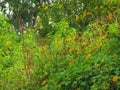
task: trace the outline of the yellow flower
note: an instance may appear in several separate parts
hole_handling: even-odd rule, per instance
[[[86,56],[86,60],[90,59],[92,56],[93,55],[89,54]]]
[[[11,41],[6,41],[6,45],[10,45],[11,43]]]
[[[46,81],[44,81],[40,84],[43,85],[47,84],[46,83]]]
[[[69,33],[68,36],[72,36],[72,33]]]
[[[70,52],[75,51],[75,47],[71,47],[70,50]]]
[[[78,90],[80,90],[80,88],[75,89]]]
[[[40,19],[37,19],[36,23],[39,24],[40,24]]]
[[[6,51],[6,54],[9,55],[10,53],[10,51]]]
[[[82,42],[82,44],[80,44],[84,47],[88,44],[86,42]]]
[[[47,6],[43,9],[48,10],[48,6]]]
[[[46,37],[48,38],[49,39],[50,39],[50,35]]]
[[[57,45],[61,45],[62,43],[63,42],[59,41],[58,40]]]
[[[24,65],[26,66],[21,66],[21,68],[19,69],[25,70],[23,69],[28,69],[28,65]]]
[[[48,84],[46,84],[45,87],[48,88]]]
[[[75,62],[74,61],[70,61],[69,64],[69,65],[73,65]]]
[[[40,9],[40,6],[38,6],[37,9]]]
[[[91,15],[92,13],[91,12],[87,12],[87,15]]]
[[[45,72],[45,75],[48,75],[48,72]]]
[[[87,13],[86,9],[83,13],[83,17],[85,17]]]
[[[114,76],[112,79],[113,82],[117,82],[119,78],[118,76]]]
[[[108,16],[109,20],[112,20],[113,16],[113,14],[111,12]]]
[[[26,65],[25,68],[28,69],[28,65]]]
[[[79,20],[79,16],[77,14],[75,17],[76,22],[77,21]]]
[[[61,87],[61,83],[57,86],[60,88]]]
[[[98,44],[97,44],[93,46],[92,51],[93,51],[98,48]]]
[[[107,50],[105,51],[110,51],[111,47],[109,47],[105,49]]]
[[[25,82],[24,86],[27,86],[28,84],[28,82]]]
[[[4,38],[7,38],[8,36],[8,34],[5,34]]]
[[[42,48],[41,53],[44,54],[45,54],[45,53],[47,50],[47,45],[44,45]]]
[[[93,9],[96,10],[98,9],[98,6],[97,6]]]
[[[14,46],[14,48],[17,48],[17,46]]]
[[[114,56],[112,57],[117,58],[118,55],[116,53],[112,55]]]
[[[51,81],[54,82],[57,80],[53,78]]]
[[[62,7],[62,5],[59,5],[59,9],[63,8]]]
[[[27,35],[30,37],[33,37],[33,35],[31,34]]]
[[[24,39],[21,39],[20,43],[24,43]]]
[[[85,50],[84,54],[88,54],[90,52],[86,51]]]
[[[41,25],[40,30],[43,30],[43,27]]]
[[[51,7],[54,6],[54,2],[53,4],[52,2]]]
[[[71,40],[71,38],[69,38],[65,39],[66,42],[70,42]]]
[[[118,29],[120,29],[120,26],[118,26]]]

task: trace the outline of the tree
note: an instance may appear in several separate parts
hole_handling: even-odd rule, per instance
[[[0,4],[1,6],[1,10],[5,12],[7,7],[6,4],[8,4],[9,5],[8,10],[9,8],[9,13],[7,13],[7,15],[10,19],[10,22],[15,26],[16,30],[21,32],[22,33],[25,28],[28,27],[34,27],[39,30],[39,33],[43,36],[44,36],[52,30],[52,23],[55,23],[60,21],[64,19],[65,21],[69,22],[69,25],[75,28],[79,31],[81,31],[91,22],[95,20],[105,19],[105,21],[112,22],[113,18],[116,18],[115,15],[117,15],[117,19],[119,19],[118,17],[120,16],[119,9],[115,9],[118,8],[120,3],[119,0],[106,0],[102,1],[98,0],[1,0]],[[35,24],[37,23],[34,21],[40,21],[40,23]],[[38,17],[40,18],[37,18]]]
[[[26,27],[34,27],[36,18],[37,18],[37,14],[39,10],[38,10],[40,6],[41,6],[43,2],[50,2],[46,0],[1,0],[0,3],[1,7],[1,11],[3,11],[9,18],[10,19],[10,23],[14,25],[15,28],[18,32],[23,33],[23,29],[24,31]]]

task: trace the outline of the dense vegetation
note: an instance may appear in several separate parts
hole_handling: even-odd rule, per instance
[[[120,54],[120,0],[57,0],[52,2],[45,0],[39,2],[39,0],[29,0],[29,3],[25,0],[4,0],[0,2],[1,7],[0,20],[0,90],[120,90]],[[9,12],[11,9],[12,14],[6,13],[5,2],[9,3]]]

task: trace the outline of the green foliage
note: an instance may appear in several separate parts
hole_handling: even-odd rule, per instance
[[[8,23],[9,19],[4,15],[0,13],[0,89],[3,90],[36,90],[110,90],[120,90],[120,72],[119,74],[120,66],[120,55],[119,57],[120,51],[120,33],[119,12],[119,0],[106,0],[102,1],[98,0],[59,0],[49,4],[45,3],[38,7],[40,11],[36,20],[36,24],[34,28],[29,27],[20,35],[17,34],[10,23]],[[28,10],[28,6],[27,8],[24,10]],[[18,0],[14,2],[19,2]],[[45,36],[44,38],[40,36]],[[79,6],[83,5],[83,7]],[[31,1],[35,2],[34,0]],[[13,4],[11,0],[12,5]]]
[[[74,90],[78,88],[79,88],[82,90],[92,90],[109,89],[111,86],[111,81],[113,85],[114,83],[114,82],[112,78],[117,75],[118,77],[119,75],[119,67],[115,66],[120,64],[119,62],[119,58],[118,54],[120,51],[118,48],[120,44],[117,42],[119,42],[118,37],[112,36],[113,37],[108,37],[112,35],[107,34],[107,33],[111,27],[113,24],[117,24],[116,23],[110,24],[106,32],[106,24],[104,23],[101,24],[103,25],[98,25],[95,23],[88,25],[87,29],[81,37],[80,41],[84,41],[81,45],[80,47],[82,47],[81,49],[77,48],[77,49],[79,52],[79,54],[77,53],[76,52],[71,55],[69,51],[67,51],[65,55],[59,56],[55,57],[54,66],[53,64],[54,68],[53,69],[57,68],[56,70],[51,73],[49,78],[47,80],[48,90],[58,89],[59,90],[69,90],[67,89]],[[67,45],[65,48],[69,47],[69,43],[67,43]],[[111,88],[117,88],[116,84],[115,86]],[[114,26],[111,28],[115,28],[113,30],[117,27],[115,26]],[[103,31],[101,33],[101,29],[102,27]],[[76,54],[78,54],[77,56],[76,58]],[[58,65],[57,63],[58,61],[59,63]],[[92,31],[93,29],[94,31],[94,32]],[[116,47],[117,49],[117,50],[115,49]],[[54,48],[56,47],[55,45]],[[86,41],[86,45],[85,43]],[[62,58],[62,62],[61,60]]]
[[[41,32],[40,34],[44,36],[48,33],[52,31],[51,29],[52,25],[52,23],[56,23],[64,19],[67,21],[70,26],[75,28],[77,31],[81,31],[92,21],[97,20],[102,18],[105,21],[111,22],[115,19],[119,17],[119,4],[120,4],[119,0],[103,0],[105,1],[95,0],[86,1],[84,0],[68,0],[70,1],[64,0],[62,0],[60,1],[51,2],[53,3],[51,5],[45,4],[39,8],[40,12],[39,11],[38,15],[40,18],[40,23],[36,23],[38,24],[38,29],[40,28],[39,25],[39,24],[43,26],[42,30],[39,31]]]

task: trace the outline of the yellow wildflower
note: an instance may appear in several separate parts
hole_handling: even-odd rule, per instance
[[[6,41],[6,45],[10,45],[11,43],[11,41]]]
[[[61,83],[57,86],[60,88],[61,87]]]
[[[113,54],[113,57],[116,58],[118,56],[115,52],[115,54]]]
[[[48,75],[48,72],[45,72],[45,75]]]
[[[6,51],[6,55],[9,55],[10,53],[10,51]]]
[[[8,34],[5,34],[4,38],[7,38],[8,36]]]
[[[71,38],[69,38],[65,39],[66,42],[70,42],[71,40]]]
[[[37,27],[34,27],[34,31],[37,31]]]
[[[48,10],[48,6],[47,6],[43,9]]]
[[[87,12],[87,15],[91,15],[91,12]]]
[[[63,42],[59,41],[58,40],[57,45],[61,45],[62,43]]]
[[[89,54],[86,56],[86,60],[90,59],[92,56],[93,55]]]
[[[98,6],[97,6],[93,9],[96,10],[98,9]]]
[[[86,51],[85,50],[84,54],[88,54],[90,52]]]
[[[71,47],[70,50],[70,52],[75,51],[75,47]]]
[[[83,13],[83,17],[85,17],[87,13],[86,9]]]
[[[24,39],[21,39],[20,43],[24,43]]]
[[[33,35],[31,34],[27,35],[30,37],[33,37]]]
[[[105,49],[107,50],[105,51],[110,51],[111,47],[109,47]]]
[[[37,9],[40,9],[40,6],[38,6]]]
[[[41,53],[44,54],[45,54],[45,53],[47,50],[47,45],[44,45],[42,48]]]
[[[24,69],[28,69],[28,65],[24,65],[26,66],[21,66],[21,69],[24,70]]]
[[[17,48],[17,46],[14,46],[14,48]]]
[[[120,26],[118,26],[118,29],[120,29]]]
[[[53,78],[51,81],[54,82],[57,80]]]
[[[44,81],[40,84],[43,85],[47,84],[46,83],[46,81]]]
[[[45,87],[48,88],[48,84],[46,84]]]
[[[71,32],[70,34],[67,35],[71,37],[72,35],[72,34]]]
[[[49,39],[50,39],[50,35],[46,37],[48,38]]]
[[[98,44],[97,44],[93,46],[92,51],[93,51],[98,48]]]
[[[113,14],[111,12],[108,16],[109,20],[112,20],[113,16]]]
[[[28,69],[28,65],[26,65],[25,68]]]
[[[81,45],[84,47],[87,45],[86,41],[85,43],[84,41]]]
[[[70,61],[69,64],[69,65],[73,65],[75,62],[74,61]]]
[[[60,9],[64,6],[61,5],[59,5],[59,9]]]
[[[80,88],[75,89],[78,90],[80,90]]]
[[[113,82],[117,82],[119,78],[118,76],[114,76],[112,79]]]
[[[25,82],[24,86],[27,86],[28,84],[28,82]]]
[[[40,24],[40,19],[37,19],[36,23],[39,24]]]
[[[53,4],[52,2],[51,7],[54,6],[54,2]]]
[[[77,14],[75,17],[76,22],[77,21],[79,20],[79,16]]]
[[[40,30],[43,30],[43,27],[41,25]]]

